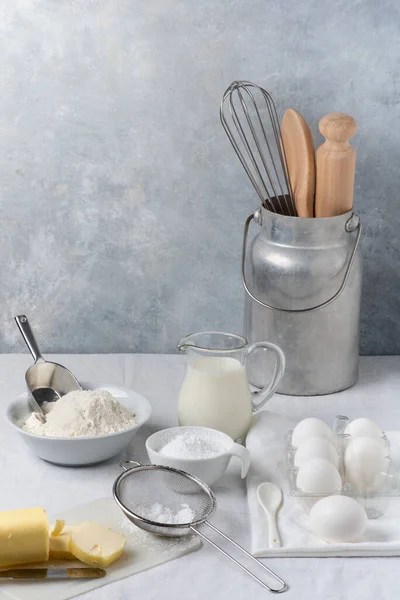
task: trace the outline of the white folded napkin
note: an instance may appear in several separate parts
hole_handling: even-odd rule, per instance
[[[252,426],[247,436],[246,444],[251,456],[251,465],[247,479],[247,489],[252,535],[252,554],[257,557],[282,556],[292,557],[337,556],[400,556],[400,498],[392,498],[385,515],[376,520],[369,520],[367,529],[362,542],[352,543],[329,544],[316,538],[308,528],[308,517],[300,499],[290,496],[284,448],[284,437],[287,431],[295,426],[296,422],[267,411],[263,411],[254,417]],[[282,548],[268,548],[268,526],[266,516],[259,504],[256,496],[257,486],[264,481],[270,481],[278,485],[283,490],[283,504],[278,514],[278,526],[282,543]],[[396,446],[399,446],[399,432],[393,432],[387,435],[391,440],[396,439]]]

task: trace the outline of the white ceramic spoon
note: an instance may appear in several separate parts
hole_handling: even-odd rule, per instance
[[[269,528],[269,547],[274,548],[281,547],[281,543],[276,521],[276,515],[282,503],[283,496],[282,491],[278,486],[270,482],[264,482],[259,485],[257,489],[257,497],[260,504],[267,516]]]

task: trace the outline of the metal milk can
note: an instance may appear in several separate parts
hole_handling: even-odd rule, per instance
[[[349,388],[357,381],[359,358],[359,325],[362,273],[362,259],[359,245],[361,226],[359,217],[351,211],[339,216],[323,218],[300,218],[274,213],[262,207],[247,219],[244,232],[242,262],[242,279],[245,290],[244,335],[252,343],[268,339],[282,349],[286,358],[286,370],[277,392],[291,395],[311,395],[328,394]],[[257,387],[263,387],[269,379],[265,357],[260,352],[248,364],[248,380]],[[262,228],[247,247],[249,226],[253,219]]]

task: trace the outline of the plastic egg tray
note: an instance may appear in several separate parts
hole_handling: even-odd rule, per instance
[[[385,433],[381,439],[387,449],[387,457],[385,461],[385,468],[379,474],[379,485],[373,484],[364,484],[361,488],[352,484],[348,479],[344,459],[345,450],[353,437],[344,431],[351,420],[346,416],[339,415],[335,418],[332,429],[332,442],[339,454],[339,464],[338,468],[343,486],[335,494],[343,494],[354,498],[363,506],[369,519],[375,519],[381,517],[385,512],[391,500],[400,497],[400,475],[399,468],[391,458],[391,450],[389,441]],[[303,503],[304,509],[308,513],[317,501],[332,494],[315,494],[307,493],[298,488],[296,484],[298,469],[294,463],[296,449],[291,444],[293,430],[289,430],[286,435],[285,440],[286,456],[290,495],[297,498]]]

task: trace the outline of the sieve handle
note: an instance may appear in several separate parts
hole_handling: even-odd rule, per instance
[[[283,586],[277,589],[272,588],[260,579],[252,572],[239,562],[232,556],[199,531],[196,527],[190,526],[191,530],[200,537],[222,553],[227,558],[244,571],[260,584],[263,587],[272,593],[281,593],[287,590],[288,588],[287,584],[277,575],[260,561],[253,556],[241,546],[229,537],[207,521],[204,521],[205,526],[206,525],[237,548],[248,557],[266,571]]]
[[[131,460],[129,461],[121,461],[119,464],[120,467],[125,471],[142,466],[141,464],[136,461]]]

